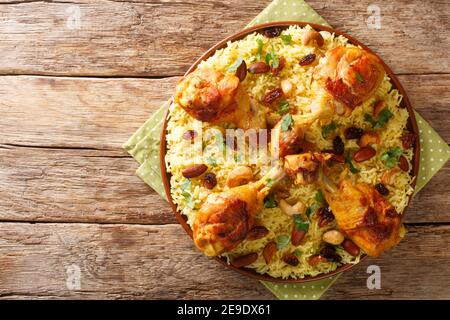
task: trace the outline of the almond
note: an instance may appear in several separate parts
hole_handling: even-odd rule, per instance
[[[208,168],[205,164],[194,164],[182,170],[182,175],[186,178],[194,178],[199,176],[205,172]]]
[[[261,74],[266,73],[270,71],[270,67],[264,62],[260,61],[261,62],[256,62],[251,65],[248,69],[248,73],[249,72],[253,74]]]
[[[257,260],[258,256],[258,254],[256,253],[251,253],[249,254],[235,258],[231,263],[234,267],[240,268],[251,264]]]
[[[315,256],[311,256],[308,261],[309,264],[314,267],[315,266],[319,263],[326,262],[328,262],[328,260],[324,257],[320,255],[313,255]]]
[[[409,171],[409,165],[408,161],[405,156],[401,155],[403,156],[400,156],[398,166],[402,171],[407,172]]]
[[[248,239],[246,240],[256,240],[265,237],[269,232],[269,231],[266,227],[262,226],[254,226],[248,233],[246,238]]]
[[[345,251],[347,251],[350,255],[355,256],[356,256],[360,253],[360,249],[359,248],[353,241],[349,239],[345,239],[341,244]]]
[[[294,225],[291,236],[291,241],[292,245],[296,246],[300,245],[306,234],[306,232],[302,230],[297,230]]]
[[[247,73],[247,66],[245,61],[242,61],[242,62],[238,68],[237,69],[235,73],[235,75],[239,78],[240,82],[244,81],[246,77]]]
[[[367,147],[360,148],[354,155],[353,158],[355,162],[362,162],[370,159],[376,155],[376,150],[369,146],[365,146]]]
[[[273,257],[277,251],[277,247],[276,242],[272,241],[268,243],[267,243],[263,250],[263,254],[266,264],[269,264]]]

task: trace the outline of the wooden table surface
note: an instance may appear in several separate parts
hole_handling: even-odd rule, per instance
[[[194,60],[217,41],[241,29],[268,4],[268,0],[136,1],[33,1],[7,0],[0,3],[0,298],[109,298],[182,299],[186,298],[267,299],[275,298],[260,283],[230,271],[199,253],[175,219],[168,205],[134,174],[138,164],[121,149],[121,145],[171,94],[176,82]],[[354,36],[374,49],[398,75],[414,106],[432,125],[446,141],[450,142],[450,68],[449,63],[450,41],[450,1],[376,1],[381,10],[381,30],[369,29],[366,23],[370,1],[342,0],[325,1],[309,0],[310,5],[333,26]],[[450,166],[446,165],[413,201],[407,213],[408,235],[398,247],[378,259],[368,259],[342,276],[323,298],[330,299],[450,298]],[[370,290],[366,288],[367,268],[371,263],[381,267],[381,290]]]

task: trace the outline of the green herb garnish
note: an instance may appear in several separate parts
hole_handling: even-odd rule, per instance
[[[372,125],[373,128],[377,129],[382,128],[393,115],[389,110],[388,108],[384,108],[384,109],[380,111],[379,115],[378,120],[374,120],[372,116],[371,115],[366,113],[364,116],[364,120]]]
[[[282,40],[285,45],[290,45],[292,41],[292,36],[288,34],[289,35],[282,35],[280,36]]]
[[[262,52],[264,44],[262,40],[261,39],[257,39],[256,41],[258,45],[258,49],[257,52],[256,57],[255,57],[257,61],[261,60]]]
[[[283,249],[285,247],[289,244],[290,238],[290,236],[286,235],[281,235],[276,238],[277,248],[279,250]]]
[[[284,114],[288,112],[289,112],[289,102],[285,100],[283,101],[281,101],[279,106],[278,113],[280,114]]]
[[[319,189],[316,194],[315,197],[316,202],[319,204],[323,204],[325,201],[322,191]]]
[[[359,172],[359,171],[353,164],[351,160],[350,152],[349,154],[348,152],[345,156],[345,162],[349,167],[351,173],[355,174]]]
[[[186,191],[184,191],[183,190],[182,195],[187,204],[187,207],[191,208],[189,209],[193,209],[195,208],[195,204],[190,193]]]
[[[300,257],[302,255],[302,251],[299,249],[297,249],[293,251],[293,254],[298,257]]]
[[[275,52],[274,47],[272,46],[269,53],[265,55],[265,63],[273,68],[278,68],[279,66],[279,59]]]
[[[324,126],[321,131],[322,131],[322,135],[324,139],[328,138],[331,133],[337,129],[338,125],[333,121],[329,124]]]
[[[363,83],[364,81],[363,76],[362,78],[361,74],[356,71],[353,72],[355,72],[355,76],[358,82]]]
[[[232,65],[228,67],[227,72],[231,73],[235,73],[239,67],[243,62],[244,61],[242,57],[239,57]]]
[[[305,221],[302,219],[300,215],[296,214],[297,215],[293,215],[294,219],[294,223],[296,230],[307,232],[309,228],[309,221]]]
[[[287,131],[291,128],[293,123],[293,119],[291,115],[289,114],[288,114],[284,116],[282,120],[281,125],[280,127],[282,131]]]
[[[266,185],[267,187],[271,187],[273,184],[273,180],[270,178],[269,177],[266,181]]]
[[[216,167],[217,166],[217,162],[214,158],[210,157],[209,157],[206,159],[209,164],[213,167]]]
[[[275,199],[275,195],[273,194],[269,194],[265,199],[264,203],[264,207],[267,208],[273,208],[277,207],[277,203]]]
[[[398,161],[403,152],[401,148],[397,146],[397,147],[386,152],[382,154],[380,158],[386,167],[391,168],[395,167],[398,163]]]
[[[191,185],[191,181],[190,179],[186,179],[186,181],[185,179],[181,185],[182,190],[190,189]]]

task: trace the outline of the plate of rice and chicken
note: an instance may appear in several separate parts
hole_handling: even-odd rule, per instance
[[[259,25],[242,31],[218,43],[195,62],[176,86],[171,105],[164,120],[161,142],[161,171],[168,200],[179,221],[200,251],[239,272],[262,280],[286,282],[299,282],[319,279],[347,270],[367,257],[376,257],[396,246],[405,236],[406,230],[401,221],[414,191],[419,155],[418,130],[413,111],[403,88],[389,67],[366,46],[342,32],[319,25],[288,21]]]

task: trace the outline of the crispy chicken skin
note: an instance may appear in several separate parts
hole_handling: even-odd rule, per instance
[[[179,105],[191,116],[199,121],[217,124],[222,123],[231,123],[242,129],[257,128],[265,128],[266,124],[264,108],[248,95],[240,85],[240,79],[233,74],[219,72],[211,69],[198,69],[181,79],[176,88],[176,92],[174,98],[175,103]]]
[[[284,172],[280,165],[272,169],[268,174],[258,181],[229,189],[219,193],[209,195],[197,214],[193,226],[193,238],[196,246],[208,256],[217,256],[224,252],[231,250],[244,240],[249,230],[253,227],[254,215],[262,209],[264,197],[268,194],[271,186],[284,177]]]
[[[345,114],[349,115],[355,107],[359,105],[371,96],[372,96],[383,80],[385,73],[383,66],[377,57],[362,49],[357,47],[347,47],[339,46],[329,51],[328,51],[316,70],[314,78],[319,81],[328,93],[336,100],[337,108],[342,104],[346,110]]]
[[[349,237],[356,244],[366,252],[370,256],[378,256],[384,251],[398,244],[402,237],[404,230],[400,216],[396,212],[392,205],[372,187],[366,184],[354,184],[346,178],[340,184],[338,189],[334,192],[324,190],[325,197],[334,215],[339,228],[343,230]]]

